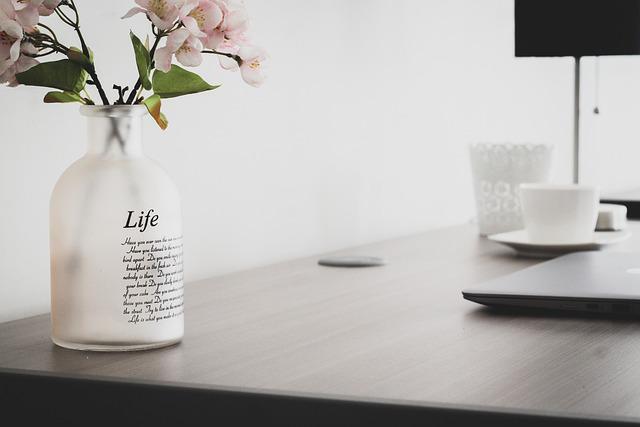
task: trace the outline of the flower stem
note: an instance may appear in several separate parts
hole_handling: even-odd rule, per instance
[[[33,58],[39,58],[47,56],[58,52],[58,51],[52,48],[49,48],[50,50],[46,52],[42,53],[33,54],[31,55],[27,55]]]
[[[44,24],[40,23],[37,25],[47,30],[51,35],[56,43],[59,43],[56,35],[54,31],[48,26]]]
[[[80,28],[80,21],[78,12],[74,0],[70,0],[66,5],[74,12],[75,18],[75,22],[72,21],[59,7],[55,9],[57,14],[64,22],[73,27],[80,41],[83,54],[89,59],[91,56],[90,51],[85,41]],[[93,62],[88,63],[90,64],[84,66],[84,68],[90,76],[95,85],[103,104],[108,105],[110,104],[108,99],[96,72]]]
[[[100,82],[95,70],[95,68],[92,63],[90,66],[85,67],[85,69],[89,74],[97,89],[103,105],[108,105],[110,104],[105,92]]]
[[[234,54],[216,51],[217,50],[203,50],[202,53],[211,54],[213,54],[227,57],[233,59],[237,62],[239,66],[242,65],[242,60],[240,56]]]
[[[68,54],[69,48],[60,43],[56,38],[54,38],[47,34],[43,33],[34,33],[36,34],[29,35],[26,40],[34,45],[38,50],[38,54],[25,54],[34,58],[46,56],[50,54],[55,53]],[[42,52],[48,49],[51,51],[46,52]]]
[[[74,26],[74,24],[66,14],[63,14],[65,13],[61,11],[60,7],[56,7],[58,8],[54,9],[55,12],[62,21],[66,24],[70,26]]]

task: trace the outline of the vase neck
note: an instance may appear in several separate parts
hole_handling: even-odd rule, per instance
[[[87,155],[111,158],[118,158],[139,157],[143,155],[142,148],[142,122],[141,118],[146,110],[144,106],[112,106],[100,107],[92,106],[90,107],[83,107],[82,112],[87,118],[87,142]]]

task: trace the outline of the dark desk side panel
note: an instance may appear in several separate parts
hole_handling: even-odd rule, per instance
[[[354,402],[321,398],[288,396],[165,385],[59,376],[0,370],[0,425],[79,426],[109,425],[114,427],[131,426],[217,426],[285,427],[344,426],[357,427],[450,426],[455,425],[504,427],[553,426],[611,426],[638,425],[627,421],[588,420],[544,415],[530,415],[469,409],[443,408],[382,403]]]

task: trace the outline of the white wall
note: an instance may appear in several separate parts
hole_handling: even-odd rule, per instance
[[[614,192],[640,188],[640,169],[638,165],[640,158],[640,56],[629,56],[625,57],[600,57],[600,73],[599,90],[596,90],[595,71],[596,58],[583,58],[581,65],[582,74],[581,107],[581,143],[584,153],[583,159],[585,171],[585,181],[602,185],[605,191]],[[600,114],[596,116],[593,111],[597,98]]]
[[[466,221],[474,214],[466,147],[472,141],[539,141],[558,145],[558,179],[567,180],[572,126],[572,63],[570,59],[513,59],[513,5],[511,0],[304,0],[248,0],[255,38],[271,52],[270,81],[259,90],[244,85],[237,75],[221,71],[212,57],[203,75],[225,85],[215,92],[166,101],[165,110],[171,122],[169,130],[161,133],[149,119],[145,128],[146,152],[164,165],[180,187],[183,196],[187,279],[190,280]],[[43,89],[22,87],[18,89],[0,88],[0,210],[0,321],[48,311],[48,198],[57,177],[84,149],[84,123],[74,106],[42,105]],[[104,83],[132,82],[135,71],[126,30],[131,26],[141,35],[146,28],[142,18],[122,22],[118,19],[134,2],[119,0],[107,2],[81,2],[84,30],[96,56]],[[599,133],[623,126],[639,134],[629,108],[640,84],[628,87],[640,65],[636,59],[616,59],[602,64],[603,108]],[[628,143],[631,133],[614,133],[616,144]],[[619,81],[612,70],[625,74]]]

